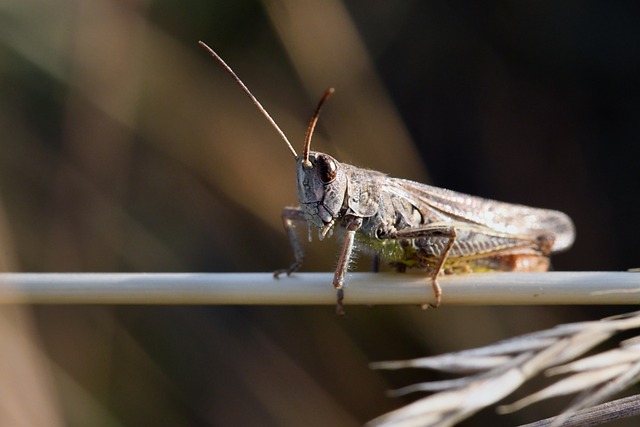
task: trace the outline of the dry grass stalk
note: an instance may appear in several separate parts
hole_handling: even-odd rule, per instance
[[[525,335],[479,348],[436,356],[403,361],[378,362],[371,365],[374,369],[427,368],[445,372],[469,375],[458,379],[424,383],[410,386],[391,392],[396,395],[420,391],[438,392],[370,421],[369,426],[451,426],[509,395],[527,380],[542,372],[549,376],[563,374],[567,376],[544,389],[509,405],[498,407],[499,412],[508,413],[544,399],[579,392],[573,404],[546,425],[557,426],[562,425],[579,411],[597,404],[634,383],[640,378],[640,337],[622,341],[617,349],[574,360],[604,341],[622,331],[640,328],[640,311],[596,321],[573,323],[560,325],[548,330]]]

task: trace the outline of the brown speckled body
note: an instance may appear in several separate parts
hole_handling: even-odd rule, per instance
[[[299,208],[285,208],[283,219],[297,260],[289,269],[280,271],[290,273],[302,265],[303,253],[293,226],[293,222],[302,220],[320,229],[320,238],[333,232],[335,226],[346,230],[345,242],[334,277],[334,285],[339,291],[339,307],[341,311],[342,290],[354,243],[388,262],[399,271],[414,268],[424,270],[432,278],[436,307],[440,302],[441,292],[436,280],[439,274],[496,271],[546,271],[549,267],[549,254],[569,248],[574,239],[574,227],[569,217],[561,212],[495,201],[397,178],[388,177],[382,173],[340,163],[325,153],[309,152],[307,167],[298,159],[298,197],[301,204]]]

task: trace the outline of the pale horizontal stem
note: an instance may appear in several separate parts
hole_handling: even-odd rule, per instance
[[[227,304],[290,305],[335,304],[335,292],[332,286],[333,273],[298,273],[276,279],[269,273],[0,273],[0,304],[26,303],[47,304]],[[633,272],[549,272],[545,273],[488,273],[444,276],[438,280],[443,290],[443,304],[489,305],[582,304],[640,304],[640,274]],[[345,304],[420,304],[433,301],[430,279],[422,274],[366,273],[352,273],[347,276]]]

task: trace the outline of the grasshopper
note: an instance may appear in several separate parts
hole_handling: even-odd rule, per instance
[[[375,259],[383,258],[399,271],[415,268],[428,272],[434,296],[433,308],[439,306],[442,299],[442,291],[437,280],[440,274],[492,271],[547,271],[550,265],[549,254],[567,249],[572,245],[575,235],[573,223],[567,215],[559,211],[535,208],[486,199],[403,179],[394,178],[377,171],[364,169],[340,162],[328,154],[310,151],[311,139],[321,108],[335,89],[328,89],[318,104],[307,130],[302,155],[298,155],[284,133],[235,73],[216,53],[203,42],[199,42],[233,78],[280,135],[296,160],[298,207],[285,207],[282,216],[283,224],[295,256],[295,261],[289,268],[276,271],[273,276],[293,273],[302,267],[304,253],[295,228],[296,223],[305,223],[319,229],[319,239],[323,239],[337,227],[345,229],[345,238],[334,275],[333,285],[337,292],[337,314],[344,314],[343,304],[345,279],[356,243],[375,255]]]

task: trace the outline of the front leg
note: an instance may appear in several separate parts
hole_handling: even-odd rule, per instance
[[[356,231],[362,226],[363,218],[350,215],[345,216],[345,223],[346,232],[345,241],[339,258],[337,267],[334,276],[333,284],[337,292],[337,302],[336,313],[339,315],[344,315],[345,313],[343,305],[344,293],[344,279],[349,266],[349,264],[353,250],[355,235]]]
[[[435,302],[429,305],[436,308],[440,305],[442,297],[442,291],[440,286],[437,281],[437,277],[443,269],[446,261],[456,241],[456,230],[454,226],[438,224],[440,225],[428,225],[423,227],[403,229],[389,235],[389,238],[402,239],[433,239],[433,244],[429,246],[428,250],[436,259],[436,263],[431,275],[431,283],[434,295]],[[444,240],[443,244],[436,244],[439,240]]]
[[[302,265],[304,257],[304,252],[298,236],[296,232],[294,222],[306,222],[303,212],[300,208],[287,207],[283,210],[282,217],[283,225],[289,239],[289,241],[294,253],[295,260],[289,268],[277,270],[274,273],[274,277],[278,278],[280,274],[286,273],[288,275],[298,270]]]

